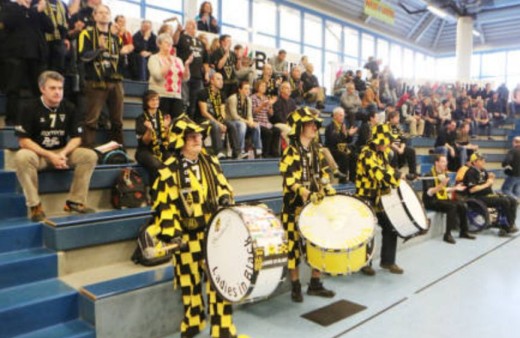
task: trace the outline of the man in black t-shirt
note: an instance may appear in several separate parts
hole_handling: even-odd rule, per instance
[[[518,231],[517,227],[515,225],[516,216],[518,203],[515,198],[505,195],[499,195],[494,193],[492,188],[495,178],[495,174],[488,172],[484,167],[485,163],[485,159],[480,153],[473,153],[470,158],[471,166],[467,171],[463,180],[464,184],[467,188],[468,196],[472,198],[476,198],[482,201],[486,206],[498,208],[499,213],[504,213],[507,219],[508,226],[501,229],[499,235],[503,236]]]
[[[235,68],[237,60],[235,55],[231,48],[232,41],[229,35],[224,34],[220,36],[219,41],[221,47],[214,52],[211,56],[211,64],[213,64],[216,70],[222,75],[223,81],[222,95],[224,101],[229,96],[237,92],[238,88],[238,80],[235,72]]]
[[[185,104],[189,104],[189,112],[190,118],[193,118],[196,108],[197,93],[204,87],[204,81],[209,82],[209,57],[204,45],[196,36],[196,22],[190,18],[185,25],[185,29],[181,34],[177,43],[177,55],[184,63],[193,54],[193,60],[190,66],[190,79],[183,83],[183,97]]]
[[[16,126],[15,132],[19,139],[20,148],[15,157],[16,174],[23,189],[27,205],[30,209],[30,218],[34,221],[44,221],[46,217],[38,194],[37,177],[37,171],[51,167],[62,170],[75,167],[73,179],[64,209],[66,211],[75,211],[81,213],[95,212],[86,206],[86,202],[91,176],[96,165],[98,157],[93,150],[79,147],[81,143],[82,126],[75,108],[72,104],[63,101],[63,85],[64,79],[58,72],[48,71],[40,74],[39,83],[42,96],[27,106],[20,118],[20,124]]]
[[[448,167],[451,168],[456,162],[456,129],[457,125],[455,120],[450,120],[445,122],[444,126],[440,130],[437,137],[434,145],[435,153],[440,154],[448,158]]]

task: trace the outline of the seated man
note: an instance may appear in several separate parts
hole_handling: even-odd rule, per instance
[[[357,132],[357,128],[351,127],[349,130],[344,122],[345,111],[340,107],[336,107],[333,111],[333,118],[330,124],[326,127],[325,136],[325,145],[330,151],[339,168],[340,172],[346,175],[348,170],[351,181],[354,181],[355,177],[355,169],[356,164],[353,153],[349,147],[349,143],[352,142],[352,136]],[[340,179],[340,183],[346,183],[346,176],[341,178]]]
[[[290,96],[291,92],[291,88],[289,82],[283,82],[280,86],[280,93],[278,98],[273,105],[273,114],[270,118],[270,122],[278,129],[279,129],[282,136],[286,141],[287,144],[289,144],[289,136],[290,128],[287,122],[288,117],[291,113],[297,109],[296,103],[294,101]]]
[[[239,83],[238,93],[230,96],[227,100],[226,106],[227,112],[227,120],[234,125],[237,131],[240,150],[241,152],[240,157],[244,158],[248,155],[245,151],[245,142],[246,134],[250,132],[255,152],[256,157],[261,157],[262,151],[262,146],[260,125],[253,120],[252,109],[252,102],[249,96],[250,92],[250,86],[248,81],[243,81]]]
[[[448,161],[448,168],[458,167],[458,164],[456,160],[456,131],[457,125],[455,121],[453,120],[450,121],[446,121],[444,126],[440,130],[437,137],[434,145],[435,153],[443,155],[447,157]]]
[[[291,71],[290,76],[289,82],[291,86],[291,97],[299,107],[301,105],[304,103],[304,98],[303,83],[301,79],[301,71],[300,67],[293,67]]]
[[[494,194],[492,187],[495,179],[495,173],[490,173],[484,168],[485,164],[485,159],[480,153],[473,153],[470,158],[471,165],[464,176],[463,181],[468,190],[468,197],[476,198],[482,201],[486,206],[498,208],[498,211],[504,214],[507,218],[508,226],[501,228],[499,234],[501,236],[506,236],[519,230],[515,225],[516,216],[518,203],[516,199],[510,196]]]
[[[417,96],[410,96],[401,106],[400,110],[403,118],[406,123],[409,124],[409,133],[411,137],[422,136],[424,132],[425,126],[425,121],[422,117],[419,111],[417,111]]]
[[[98,159],[97,154],[92,150],[80,147],[83,128],[75,108],[71,103],[63,101],[63,88],[64,78],[59,73],[52,71],[45,71],[40,76],[38,82],[42,95],[27,105],[25,110],[20,116],[20,124],[16,126],[15,132],[19,139],[20,150],[16,154],[15,161],[17,177],[23,189],[27,205],[30,209],[30,217],[33,222],[45,221],[46,217],[38,193],[38,183],[37,171],[51,167],[61,170],[75,167],[73,180],[70,189],[64,208],[65,212],[75,211],[81,213],[90,213],[95,211],[86,206],[90,180]]]
[[[400,128],[399,119],[400,117],[398,112],[391,106],[389,106],[390,109],[387,116],[387,122],[390,128],[393,137],[393,141],[390,145],[391,150],[393,151],[393,155],[391,159],[391,165],[395,168],[399,169],[403,166],[405,162],[408,164],[409,178],[414,179],[417,171],[416,164],[416,154],[415,149],[407,145],[402,131]]]
[[[301,78],[303,82],[303,87],[305,100],[309,103],[313,103],[316,102],[316,108],[321,109],[325,108],[324,103],[325,99],[325,95],[324,88],[320,87],[317,77],[313,74],[314,68],[312,64],[308,63],[306,66],[305,72],[302,74]]]
[[[462,191],[467,188],[461,183],[453,187],[449,187],[449,177],[446,175],[447,171],[447,158],[443,155],[435,155],[434,164],[431,170],[427,175],[433,179],[423,181],[423,203],[427,209],[446,213],[446,228],[443,240],[448,243],[453,244],[457,243],[451,234],[451,230],[458,228],[460,229],[460,238],[474,239],[476,238],[468,233],[467,208],[466,204],[460,200],[451,200],[451,192],[456,191]]]
[[[289,65],[287,60],[286,59],[287,53],[284,49],[280,49],[277,55],[271,58],[269,62],[272,67],[273,71],[275,77],[282,77],[285,81],[288,79],[289,75]]]
[[[353,82],[346,83],[346,91],[341,95],[340,102],[341,106],[345,111],[347,117],[347,121],[349,126],[353,126],[355,122],[358,118],[359,120],[363,119],[363,114],[361,106],[361,100],[358,94],[355,90],[355,86]]]
[[[233,149],[233,157],[238,158],[240,155],[240,151],[237,130],[233,124],[226,120],[225,111],[225,105],[222,96],[221,90],[223,86],[223,79],[221,73],[213,73],[210,79],[210,86],[199,91],[197,99],[197,105],[195,115],[196,122],[201,123],[205,121],[209,121],[211,125],[211,130],[210,130],[212,146],[215,155],[220,158],[226,157],[223,151],[223,139],[226,134],[229,136],[231,145]]]

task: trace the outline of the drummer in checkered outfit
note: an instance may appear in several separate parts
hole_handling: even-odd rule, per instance
[[[153,206],[154,213],[153,224],[147,230],[164,243],[182,242],[187,244],[175,252],[173,259],[176,286],[180,285],[185,314],[180,326],[181,338],[194,337],[206,327],[206,313],[202,292],[204,277],[204,257],[203,250],[205,238],[205,230],[218,207],[232,204],[232,189],[224,175],[216,157],[207,155],[203,147],[203,139],[208,134],[209,124],[197,125],[185,115],[183,115],[173,122],[173,139],[171,145],[175,153],[165,161],[165,168],[159,170],[159,176],[153,187],[157,196]],[[236,329],[232,319],[232,304],[221,298],[206,277],[206,289],[211,319],[210,337],[228,338],[237,337]]]
[[[400,183],[401,173],[390,165],[388,156],[390,144],[394,141],[390,128],[388,124],[380,124],[372,127],[372,137],[367,145],[363,147],[358,158],[355,184],[356,188],[356,196],[367,200],[375,209],[379,225],[382,229],[382,235],[381,260],[380,264],[381,268],[386,269],[395,274],[401,274],[405,271],[396,264],[397,234],[394,230],[390,221],[381,206],[380,202],[381,196],[390,193],[391,189],[398,187]],[[375,275],[375,270],[369,265],[361,269],[364,274],[372,276]]]
[[[299,274],[299,267],[301,253],[300,238],[296,225],[303,206],[309,201],[319,203],[325,196],[334,195],[335,191],[329,183],[328,168],[324,163],[324,157],[320,148],[320,144],[315,140],[322,121],[309,107],[303,107],[289,114],[288,123],[291,129],[289,133],[291,143],[285,150],[280,163],[280,170],[283,176],[283,193],[282,222],[288,238],[288,267],[292,284],[291,299],[295,302],[302,302],[303,298]],[[309,286],[306,294],[330,298],[336,293],[325,288],[320,280],[320,271],[313,269]]]

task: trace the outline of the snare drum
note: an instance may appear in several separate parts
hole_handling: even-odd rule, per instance
[[[356,272],[369,263],[373,250],[367,249],[374,236],[374,230],[377,219],[370,206],[357,197],[342,195],[326,196],[320,204],[308,203],[301,211],[298,222],[298,228],[305,242],[305,253],[308,264],[313,268],[332,275],[342,275]]]
[[[284,230],[278,218],[266,208],[258,206],[235,206],[222,209],[215,214],[211,221],[206,234],[206,263],[211,282],[218,294],[224,299],[233,303],[251,302],[261,298],[265,298],[272,294],[284,279],[287,263],[287,242]]]
[[[421,202],[410,184],[404,180],[400,180],[400,184],[398,188],[392,189],[390,193],[381,197],[381,203],[384,211],[389,220],[399,237],[408,239],[424,233],[429,229],[429,225],[425,210]]]

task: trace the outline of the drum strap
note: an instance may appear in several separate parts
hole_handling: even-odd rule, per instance
[[[309,149],[305,149],[300,143],[298,149],[300,155],[302,171],[302,181],[304,185],[310,185],[310,191],[319,191],[320,185],[319,179],[320,171],[319,150],[315,148],[314,144],[310,145]]]

